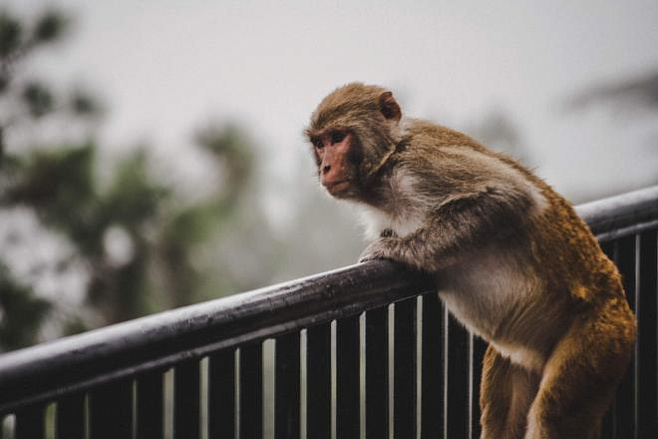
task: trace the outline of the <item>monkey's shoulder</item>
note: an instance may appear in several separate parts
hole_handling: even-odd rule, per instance
[[[552,193],[552,189],[528,170],[510,158],[486,149],[480,145],[467,143],[464,139],[465,144],[446,141],[421,143],[415,143],[414,147],[403,150],[398,153],[389,178],[393,195],[411,196],[428,208],[432,210],[447,201],[465,199],[491,200],[495,198],[501,203],[512,203],[529,207],[535,214],[544,210],[551,204],[547,196]]]
[[[427,140],[428,143],[432,143],[438,145],[479,144],[476,140],[461,132],[451,128],[422,119],[416,119],[410,118],[402,122],[402,133],[408,135],[416,140]]]

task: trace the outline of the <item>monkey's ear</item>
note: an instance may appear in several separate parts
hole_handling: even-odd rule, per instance
[[[401,118],[401,110],[398,104],[390,91],[386,91],[379,96],[379,106],[380,110],[384,116],[387,120],[392,121],[398,122]]]

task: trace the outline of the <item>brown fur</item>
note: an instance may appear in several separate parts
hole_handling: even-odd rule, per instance
[[[585,223],[576,215],[571,205],[534,174],[507,156],[489,150],[464,134],[422,120],[401,120],[401,112],[392,95],[383,88],[355,83],[339,88],[324,99],[313,114],[307,132],[310,139],[324,138],[334,130],[347,131],[350,154],[332,156],[330,165],[349,183],[349,188],[331,194],[364,205],[379,236],[366,250],[360,260],[387,258],[436,274],[438,293],[460,321],[490,343],[484,362],[481,396],[483,438],[596,438],[602,417],[627,366],[636,334],[635,320],[624,297],[620,276],[613,263],[605,256]],[[316,159],[335,146],[327,142],[315,148]]]

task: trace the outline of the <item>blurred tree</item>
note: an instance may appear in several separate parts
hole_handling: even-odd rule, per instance
[[[645,74],[597,85],[579,93],[575,94],[566,101],[567,109],[580,111],[593,106],[607,105],[615,107],[617,111],[627,116],[637,116],[639,112],[648,115],[656,122],[658,114],[658,70],[654,70]],[[658,143],[655,134],[650,146],[657,150]],[[650,184],[658,183],[658,175],[647,183]]]
[[[59,318],[60,333],[77,332],[99,324],[113,323],[167,308],[238,291],[269,280],[270,270],[261,269],[246,278],[229,269],[217,269],[217,253],[234,255],[243,244],[239,238],[227,247],[222,245],[233,234],[223,232],[239,223],[241,232],[257,236],[261,243],[271,235],[254,201],[254,191],[248,190],[253,180],[253,146],[237,125],[211,125],[199,131],[195,143],[212,158],[222,181],[203,199],[191,202],[152,175],[148,149],[140,146],[117,162],[105,184],[101,184],[98,174],[100,148],[93,139],[94,124],[102,108],[90,94],[77,89],[67,94],[56,93],[45,81],[28,77],[24,67],[36,49],[59,39],[67,33],[69,20],[59,12],[51,10],[43,13],[27,25],[7,12],[0,12],[0,207],[5,211],[18,210],[30,212],[38,219],[36,228],[64,239],[68,246],[51,262],[53,271],[65,271],[71,267],[83,267],[84,276],[77,276],[84,289],[83,308],[61,306],[63,297],[42,297],[38,294],[39,274],[48,270],[32,270],[37,274],[28,279],[18,279],[13,273],[8,255],[0,251],[0,350],[16,348],[37,342],[45,320]],[[34,141],[42,120],[56,118],[64,119],[65,124],[88,124],[92,128],[83,138],[48,144]],[[0,216],[4,227],[16,235],[33,233],[19,228],[17,222]],[[254,259],[264,263],[268,257],[267,252],[252,248]],[[12,141],[20,130],[29,135],[22,142]],[[29,245],[29,239],[17,239],[18,245]]]
[[[67,21],[63,14],[53,10],[45,11],[29,23],[22,22],[7,11],[0,10],[0,202],[3,207],[14,205],[20,199],[32,198],[40,203],[47,203],[47,190],[51,187],[48,173],[41,176],[46,184],[40,188],[34,186],[35,180],[25,178],[26,159],[7,148],[7,134],[18,126],[32,123],[52,113],[59,101],[43,82],[22,76],[24,61],[37,49],[61,38],[67,30]],[[0,262],[0,349],[11,349],[36,342],[42,322],[49,316],[52,307],[43,299],[36,297],[32,288],[17,281],[6,263]],[[45,164],[41,157],[34,157],[29,166],[32,172]]]
[[[177,203],[165,219],[159,237],[159,253],[163,266],[163,288],[173,300],[176,306],[216,296],[221,291],[237,292],[265,284],[270,281],[275,265],[270,262],[275,244],[271,229],[259,207],[254,172],[254,150],[244,131],[235,124],[211,124],[198,131],[195,138],[197,144],[219,171],[221,180],[215,191],[204,201],[190,205]]]
[[[658,71],[653,71],[641,76],[626,79],[596,86],[574,96],[567,103],[574,108],[580,108],[599,103],[612,103],[640,108],[652,111],[658,110]]]
[[[11,276],[7,267],[0,263],[0,347],[9,350],[32,344],[36,341],[41,322],[50,310],[50,304],[45,300],[35,297],[31,288],[20,284]]]

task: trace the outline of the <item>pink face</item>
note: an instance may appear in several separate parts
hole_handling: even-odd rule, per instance
[[[337,196],[346,191],[351,186],[351,170],[348,160],[348,155],[352,146],[351,135],[349,132],[342,130],[333,130],[322,134],[312,139],[315,153],[319,163],[319,174],[321,183],[331,195]]]

